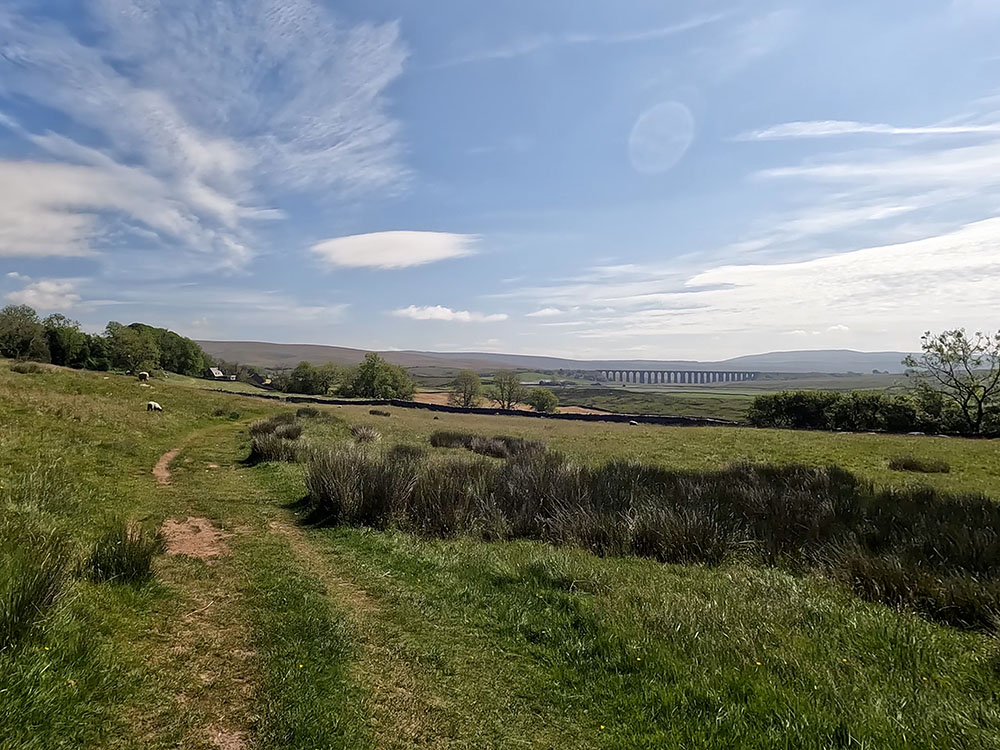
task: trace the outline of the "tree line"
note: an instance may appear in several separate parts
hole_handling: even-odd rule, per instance
[[[821,391],[794,391],[760,395],[754,399],[748,413],[748,420],[753,426],[866,431],[943,433],[975,435],[1000,433],[1000,334],[968,333],[961,328],[937,334],[925,333],[921,341],[921,354],[909,356],[904,360],[912,386],[906,393],[888,394],[876,391],[829,392]]]
[[[102,334],[92,334],[82,330],[80,323],[58,312],[42,319],[34,309],[26,305],[10,305],[0,310],[0,356],[13,359],[38,361],[67,367],[102,371],[121,370],[131,373],[142,371],[164,370],[190,376],[201,376],[211,360],[197,343],[170,330],[137,323],[126,325],[113,321],[108,323]]]

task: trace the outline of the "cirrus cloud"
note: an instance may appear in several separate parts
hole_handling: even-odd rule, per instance
[[[503,313],[487,314],[476,312],[454,310],[440,305],[428,306],[421,306],[411,305],[405,308],[395,310],[391,313],[398,317],[402,317],[424,321],[460,322],[464,323],[477,322],[500,322],[508,319],[508,315]]]
[[[339,267],[394,269],[406,268],[476,254],[478,236],[426,231],[387,231],[332,238],[313,245],[310,249],[324,265]]]

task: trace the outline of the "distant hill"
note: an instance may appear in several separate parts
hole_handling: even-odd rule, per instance
[[[707,369],[794,373],[869,373],[874,369],[896,373],[904,372],[902,361],[907,354],[900,352],[861,352],[850,350],[808,350],[767,353],[743,356],[721,361],[705,362],[686,360],[576,360],[529,355],[465,352],[382,351],[378,353],[390,362],[409,368],[472,369],[486,371],[507,367],[534,370],[592,370],[617,368],[694,370]],[[276,369],[293,367],[301,361],[347,365],[360,363],[366,351],[352,348],[304,344],[287,344],[245,341],[198,341],[203,349],[212,356],[228,361]]]

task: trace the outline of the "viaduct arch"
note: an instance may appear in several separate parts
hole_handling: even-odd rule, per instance
[[[614,382],[645,384],[701,384],[743,382],[756,380],[760,373],[748,371],[709,371],[687,370],[615,370],[599,370],[600,377],[605,381]]]

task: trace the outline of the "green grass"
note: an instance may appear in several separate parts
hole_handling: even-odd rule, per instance
[[[863,603],[832,582],[734,562],[713,569],[593,555],[534,542],[436,541],[394,532],[299,528],[291,508],[305,493],[302,466],[290,463],[241,464],[250,453],[249,422],[294,408],[234,394],[215,394],[168,379],[143,388],[132,378],[60,370],[21,376],[0,361],[0,477],[5,503],[64,537],[78,561],[116,518],[156,528],[164,518],[206,517],[221,531],[230,554],[207,560],[158,555],[152,581],[136,586],[98,584],[73,575],[53,605],[15,648],[0,652],[0,748],[214,747],[220,733],[260,747],[602,747],[1000,747],[1000,657],[996,639],[931,623],[885,606]],[[310,449],[350,439],[350,425],[371,425],[386,444],[428,445],[431,432],[444,429],[536,439],[587,464],[624,456],[681,469],[719,468],[738,460],[837,464],[884,485],[927,483],[945,490],[995,493],[1000,481],[998,443],[955,439],[716,428],[669,428],[457,415],[393,408],[391,418],[372,416],[364,406],[323,406],[297,442]],[[918,475],[888,469],[896,455],[948,462],[950,473]],[[180,447],[169,486],[157,486],[149,471],[163,452]],[[151,397],[165,406],[162,415],[144,412]],[[240,412],[238,421],[212,416],[219,409]],[[433,449],[465,456],[463,449]]]
[[[562,407],[573,405],[598,409],[614,413],[668,415],[674,416],[703,417],[743,422],[753,397],[741,394],[686,392],[662,392],[609,387],[599,388],[553,388]]]

